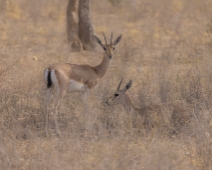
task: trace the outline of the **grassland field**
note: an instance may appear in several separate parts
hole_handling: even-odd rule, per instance
[[[97,89],[92,91],[88,104],[89,108],[84,115],[83,110],[81,94],[77,93],[67,94],[62,102],[58,119],[62,134],[60,138],[56,135],[54,122],[52,114],[50,114],[50,137],[45,137],[43,116],[45,108],[46,86],[44,79],[44,69],[54,63],[65,62],[80,64],[87,64],[94,66],[100,63],[102,59],[102,49],[97,45],[94,51],[71,52],[68,44],[66,30],[66,9],[68,1],[50,0],[43,1],[21,0],[0,0],[0,136],[0,170],[35,170],[39,169],[54,170],[58,169],[65,170],[148,170],[212,170],[212,59],[211,55],[212,47],[211,37],[212,33],[212,1],[206,0],[158,0],[91,0],[91,16],[95,34],[103,39],[101,33],[104,31],[108,38],[113,31],[115,37],[123,33],[123,38],[118,45],[108,73],[101,81]],[[155,104],[164,105],[172,103],[181,106],[190,117],[189,123],[182,127],[176,135],[172,133],[173,126],[170,122],[172,110],[166,107],[162,109],[163,124],[148,132],[144,129],[135,130],[130,123],[132,116],[124,110],[122,104],[111,107],[105,107],[104,102],[116,89],[121,77],[125,85],[131,78],[133,82],[131,89],[127,93],[136,107]]]

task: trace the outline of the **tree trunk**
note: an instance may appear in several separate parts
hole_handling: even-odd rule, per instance
[[[68,40],[70,44],[71,48],[71,51],[81,51],[82,49],[82,45],[79,38],[78,18],[78,2],[79,4],[78,0],[69,0],[69,2],[67,8],[67,30]]]
[[[83,45],[83,50],[93,50],[95,46],[94,37],[94,33],[92,25],[92,22],[90,16],[90,11],[89,13],[90,7],[90,0],[80,0],[79,3],[79,8],[78,12],[79,16],[79,37]]]

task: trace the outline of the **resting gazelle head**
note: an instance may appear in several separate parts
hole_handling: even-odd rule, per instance
[[[112,59],[115,48],[117,44],[121,41],[122,35],[120,35],[116,38],[114,42],[113,42],[112,38],[113,40],[113,33],[111,33],[110,42],[111,43],[108,43],[106,37],[104,33],[103,32],[104,41],[105,39],[105,44],[102,43],[100,39],[96,36],[94,36],[96,40],[97,43],[102,47],[105,52],[106,56],[110,59]]]
[[[107,105],[114,105],[118,104],[123,103],[123,102],[127,96],[126,94],[125,94],[127,90],[129,90],[132,84],[132,80],[131,80],[124,86],[125,87],[121,89],[122,80],[124,79],[121,79],[116,91],[114,93],[111,97],[110,96],[106,102]]]

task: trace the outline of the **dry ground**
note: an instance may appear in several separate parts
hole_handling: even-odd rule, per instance
[[[212,2],[207,0],[159,0],[92,0],[91,8],[95,34],[101,37],[101,31],[105,32],[108,37],[113,30],[115,37],[123,33],[123,38],[116,51],[116,55],[113,59],[111,67],[107,75],[102,80],[98,88],[92,92],[89,102],[89,109],[85,115],[83,112],[80,94],[68,94],[63,101],[59,117],[59,122],[63,137],[59,138],[55,134],[53,121],[50,114],[50,138],[45,137],[42,118],[44,113],[45,89],[43,74],[46,67],[57,62],[85,63],[91,65],[97,65],[101,60],[101,50],[98,46],[94,52],[71,53],[66,38],[65,16],[67,1],[51,0],[44,1],[40,0],[33,1],[21,0],[0,0],[0,102],[0,169],[64,169],[79,170],[84,169],[89,170],[94,169],[109,170],[139,170],[144,169],[148,170],[161,169],[166,170],[170,169],[177,170],[212,170],[212,125],[211,116],[212,76],[211,42],[212,26]],[[173,103],[182,106],[190,116],[190,122],[176,134],[171,134],[173,127],[170,123],[171,110],[164,108],[163,113],[164,124],[148,132],[143,129],[135,130],[130,123],[130,113],[126,113],[121,105],[110,108],[105,107],[102,101],[115,90],[119,81],[123,75],[125,84],[130,78],[134,82],[128,93],[136,106]]]

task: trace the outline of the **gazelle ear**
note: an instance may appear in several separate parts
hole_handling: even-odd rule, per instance
[[[119,35],[113,43],[114,47],[115,46],[121,41],[122,35],[123,34]]]
[[[98,37],[94,35],[94,37],[97,43],[101,45],[100,46],[104,47],[103,46],[103,45],[101,41]]]
[[[129,90],[132,84],[132,80],[130,80],[126,85],[124,89],[125,92],[126,90],[127,92],[128,88]]]

